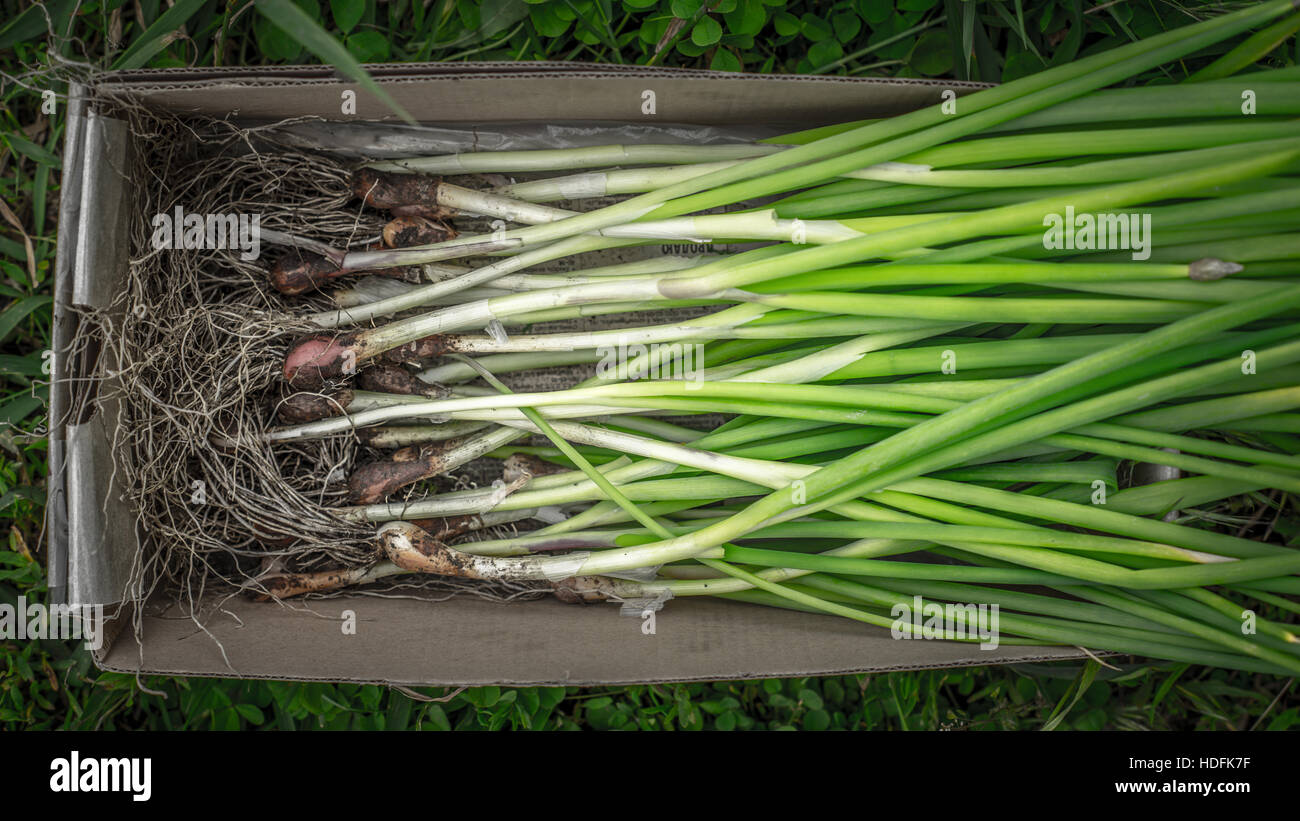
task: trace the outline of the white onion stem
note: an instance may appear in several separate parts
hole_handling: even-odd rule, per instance
[[[609,145],[562,149],[469,152],[366,163],[366,167],[388,172],[454,175],[459,174],[537,172],[634,164],[667,164],[672,165],[741,160],[768,155],[784,150],[783,146],[741,143],[717,145]]]

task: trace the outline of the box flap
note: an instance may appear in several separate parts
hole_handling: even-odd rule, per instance
[[[949,667],[1079,658],[1076,648],[1003,646],[991,651],[961,642],[892,639],[888,631],[842,619],[732,602],[695,598],[670,601],[655,615],[654,634],[643,633],[643,618],[620,615],[615,605],[568,605],[554,600],[496,603],[461,595],[441,602],[356,596],[280,604],[226,598],[204,622],[204,631],[179,608],[144,617],[144,655],[128,633],[116,640],[101,665],[118,672],[358,682],[409,685],[574,685],[780,677]],[[346,612],[355,616],[355,635],[344,633]]]
[[[371,68],[378,82],[417,120],[434,123],[536,120],[648,121],[722,125],[760,122],[801,127],[902,112],[938,102],[945,88],[961,95],[988,86],[970,82],[827,76],[791,76],[654,68],[542,63],[489,63],[481,64],[406,64]],[[173,110],[263,120],[314,115],[333,120],[396,120],[384,104],[327,67],[296,66],[276,68],[152,70],[104,74],[102,90]],[[344,90],[357,91],[356,114],[343,115],[340,102]],[[643,92],[654,92],[654,114],[644,112]]]

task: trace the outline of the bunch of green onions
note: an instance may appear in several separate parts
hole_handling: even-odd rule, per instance
[[[420,283],[366,276],[334,294],[335,308],[311,316],[321,330],[291,348],[284,376],[318,410],[264,436],[270,442],[355,434],[374,450],[398,449],[353,472],[354,506],[335,511],[342,519],[377,523],[375,565],[282,584],[284,594],[408,573],[551,582],[566,598],[630,600],[705,595],[834,615],[898,630],[895,608],[915,602],[998,605],[1003,644],[1063,644],[1276,674],[1300,672],[1300,643],[1292,626],[1254,611],[1300,614],[1300,551],[1206,527],[1180,512],[1245,494],[1300,497],[1300,92],[1295,68],[1217,76],[1254,61],[1237,49],[1183,85],[1105,89],[1294,11],[1292,0],[1273,0],[958,99],[955,114],[942,107],[731,146],[641,146],[468,154],[373,163],[364,172],[371,187],[432,189],[461,212],[505,219],[516,227],[410,248],[328,253],[346,271],[419,270]],[[1045,218],[1065,214],[1140,213],[1153,229],[1146,251],[1045,246]],[[669,241],[754,243],[745,252],[659,257],[556,274],[532,270],[581,253]],[[511,460],[500,486],[387,502],[390,494],[485,456]],[[563,390],[511,394],[496,375],[595,362],[597,375]],[[543,526],[512,538],[448,543],[476,516],[479,523],[539,521]],[[533,177],[476,193],[423,175],[485,173]],[[1181,478],[1121,489],[1118,479],[1127,462],[1175,467]],[[600,315],[621,323],[610,330],[546,332],[545,323]],[[656,324],[643,312],[705,306],[705,314]],[[763,198],[770,204],[722,214],[706,212]],[[1255,114],[1242,114],[1243,88],[1258,102]],[[584,208],[594,198],[628,195],[611,205]],[[394,214],[439,204],[400,201]]]

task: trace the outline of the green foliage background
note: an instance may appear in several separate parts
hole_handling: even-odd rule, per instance
[[[1006,81],[1245,4],[1167,0],[571,0],[228,0],[46,0],[0,0],[0,296],[0,523],[7,539],[0,552],[0,604],[44,595],[42,529],[51,271],[54,257],[63,119],[41,113],[40,76],[71,61],[98,69],[277,64],[324,61],[364,83],[362,63],[394,61],[548,60],[706,68],[718,70]],[[603,688],[497,688],[403,691],[368,686],[189,679],[135,679],[95,671],[85,649],[69,641],[0,642],[0,729],[190,728],[473,729],[1104,729],[1285,729],[1300,724],[1300,700],[1294,681],[1135,659],[836,677]],[[1139,80],[1160,82],[1184,77],[1236,44],[1231,41]],[[1250,520],[1263,500],[1242,497],[1209,512],[1229,528]],[[1300,55],[1292,29],[1263,60],[1270,66],[1294,65]]]

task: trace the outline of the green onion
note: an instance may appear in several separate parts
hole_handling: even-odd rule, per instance
[[[265,430],[258,441],[273,448],[316,437],[355,436],[371,448],[415,447],[354,471],[357,504],[332,509],[345,522],[375,524],[378,563],[354,581],[412,572],[551,584],[563,597],[624,599],[708,595],[835,616],[924,638],[893,610],[931,603],[954,613],[964,641],[984,640],[969,605],[998,605],[1007,643],[1061,643],[1273,674],[1300,672],[1300,640],[1286,619],[1300,610],[1300,554],[1268,530],[1217,528],[1205,507],[1246,494],[1300,495],[1300,256],[1297,240],[1300,97],[1291,68],[1226,79],[1294,25],[1290,0],[1262,3],[960,98],[954,115],[937,106],[891,118],[820,128],[755,143],[486,152],[370,163],[360,176],[400,171],[407,188],[439,191],[431,205],[506,219],[510,229],[413,248],[328,254],[344,270],[420,266],[421,284],[360,281],[310,317],[319,330],[290,349],[283,372],[290,386],[327,397],[343,414]],[[477,455],[548,464],[501,485],[392,498],[449,465]],[[1282,17],[1186,85],[1105,89]],[[1150,235],[1115,234],[1123,244],[1049,243],[1046,229],[1065,214],[1146,219]],[[446,544],[415,521],[470,514],[543,519],[544,528]],[[653,245],[736,241],[758,246],[592,267],[579,254]],[[552,390],[510,390],[497,375],[580,365],[589,369]],[[478,193],[417,175],[526,171],[533,177]],[[376,365],[405,367],[414,386],[352,391],[343,384]],[[1188,475],[1146,486],[1128,485],[1131,464],[1166,465]],[[1243,595],[1269,610],[1248,635],[1239,630]],[[625,195],[631,198],[584,211],[535,204]],[[1241,117],[1241,83],[1257,90],[1259,119]],[[548,324],[603,316],[600,330]],[[652,311],[700,308],[689,318]]]

